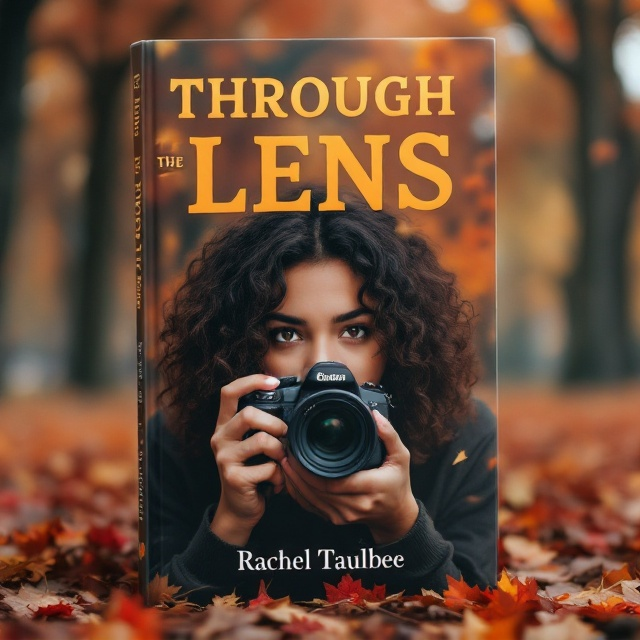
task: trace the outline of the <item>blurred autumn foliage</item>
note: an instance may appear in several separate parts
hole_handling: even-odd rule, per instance
[[[131,395],[59,396],[36,403],[15,399],[0,406],[0,422],[7,426],[0,435],[0,638],[9,638],[233,638],[264,637],[276,639],[296,637],[445,639],[498,638],[502,640],[636,638],[640,632],[640,496],[637,385],[611,393],[593,390],[560,394],[546,390],[508,391],[501,400],[500,527],[499,570],[496,588],[484,590],[452,578],[443,594],[425,590],[418,594],[389,593],[384,585],[364,584],[358,576],[345,574],[337,584],[324,584],[324,593],[311,603],[292,602],[288,596],[273,599],[265,582],[251,600],[242,603],[234,593],[215,597],[206,608],[181,599],[166,577],[158,576],[150,583],[150,608],[144,608],[137,595],[137,556],[136,441],[129,425],[135,417],[135,400]],[[603,441],[600,433],[603,428],[615,436]]]
[[[632,72],[640,6],[637,1],[487,0],[402,0],[392,5],[381,0],[324,1],[246,0],[230,3],[189,0],[37,0],[0,4],[3,55],[2,140],[0,195],[0,349],[4,389],[21,393],[73,384],[91,386],[133,379],[134,363],[131,204],[132,200],[128,60],[130,42],[146,38],[240,38],[418,36],[493,36],[497,43],[498,88],[499,304],[500,365],[503,375],[531,379],[620,379],[638,371],[640,325],[640,237],[636,191],[640,110]],[[461,183],[460,200],[485,198],[487,173],[480,163]],[[465,242],[482,243],[481,231],[464,228],[442,251],[455,264],[455,252],[464,252]],[[482,286],[469,267],[466,279],[473,291]],[[479,135],[488,122],[479,117],[471,125]]]
[[[640,325],[640,237],[637,160],[640,119],[638,69],[639,0],[305,0],[126,0],[5,0],[0,3],[0,385],[8,395],[38,393],[34,398],[3,398],[0,409],[0,637],[159,638],[163,628],[173,637],[249,637],[258,624],[261,639],[317,633],[334,637],[527,638],[637,637],[640,465],[637,385],[559,393],[537,385],[500,393],[502,565],[509,571],[490,595],[453,582],[445,595],[428,594],[360,605],[348,601],[310,609],[282,601],[269,602],[268,584],[252,608],[237,607],[233,595],[185,618],[180,615],[187,607],[173,599],[172,585],[158,583],[158,608],[144,609],[135,597],[135,411],[133,393],[135,362],[131,155],[128,66],[128,44],[142,38],[335,37],[486,35],[497,38],[499,343],[502,380],[614,379],[638,373]],[[97,387],[105,382],[131,385],[124,396],[81,397],[65,390],[71,384]],[[486,194],[482,159],[462,185],[467,198]]]

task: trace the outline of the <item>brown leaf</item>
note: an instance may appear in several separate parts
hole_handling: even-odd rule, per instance
[[[168,576],[160,576],[158,573],[148,585],[148,601],[151,606],[175,602],[173,596],[179,592],[181,588],[174,586],[169,586],[169,580]]]
[[[244,603],[240,599],[236,594],[234,590],[231,594],[223,596],[214,596],[212,600],[212,606],[233,607],[239,607]]]
[[[14,557],[10,558],[5,558],[4,560],[0,560],[0,583],[7,582],[11,582],[19,579],[24,576],[28,566],[31,562],[31,560],[25,560],[20,557]]]

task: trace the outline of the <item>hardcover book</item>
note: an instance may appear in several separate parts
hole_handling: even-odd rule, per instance
[[[410,39],[147,41],[132,45],[138,377],[140,584],[148,601],[148,586],[158,575],[195,603],[206,605],[216,596],[233,594],[248,602],[265,584],[272,598],[289,596],[295,601],[322,599],[345,578],[356,581],[373,594],[446,589],[448,576],[485,587],[496,582],[495,186],[494,43],[490,38]]]

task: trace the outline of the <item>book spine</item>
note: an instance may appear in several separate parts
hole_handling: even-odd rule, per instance
[[[140,590],[146,602],[149,579],[146,492],[147,462],[146,441],[146,389],[145,300],[145,267],[143,260],[144,227],[147,222],[145,209],[147,198],[143,163],[144,143],[144,114],[146,106],[144,96],[144,43],[135,43],[131,49],[132,93],[134,187],[135,245],[136,299],[136,340],[137,352],[136,357],[138,440],[138,523],[139,537],[138,541],[139,577]]]

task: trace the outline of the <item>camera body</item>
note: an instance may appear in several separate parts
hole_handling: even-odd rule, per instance
[[[316,475],[329,478],[337,478],[347,476],[361,470],[379,467],[385,458],[386,450],[378,437],[376,426],[370,411],[375,409],[388,418],[389,401],[383,387],[369,383],[359,386],[352,373],[344,364],[336,362],[319,362],[310,369],[304,381],[300,382],[294,377],[281,378],[280,385],[274,390],[267,391],[257,390],[239,399],[238,411],[247,406],[254,406],[283,420],[288,426],[287,439],[291,453],[303,466]]]

